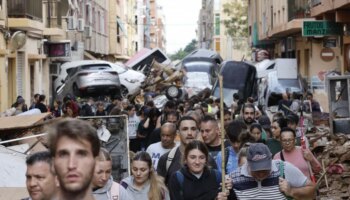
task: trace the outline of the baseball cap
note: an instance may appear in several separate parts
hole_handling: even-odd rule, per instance
[[[263,129],[270,129],[271,127],[271,122],[268,116],[264,115],[262,116],[260,116],[258,120],[259,124],[261,125]]]
[[[272,155],[269,149],[265,144],[261,143],[254,143],[250,145],[247,152],[247,160],[251,171],[271,170],[272,160]]]
[[[287,122],[289,122],[297,124],[299,123],[299,116],[295,114],[289,114],[288,116],[287,114],[286,120],[287,118]]]

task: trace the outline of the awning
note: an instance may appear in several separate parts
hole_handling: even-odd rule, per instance
[[[121,19],[117,17],[117,25],[119,25],[120,30],[123,32],[125,37],[127,37],[127,31],[125,30],[124,23]]]
[[[86,51],[84,51],[84,60],[86,58],[92,60],[97,60],[97,58],[96,58],[91,54]]]

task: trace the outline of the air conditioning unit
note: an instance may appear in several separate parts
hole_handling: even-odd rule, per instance
[[[288,37],[287,40],[287,51],[292,51],[296,49],[295,40],[296,39],[292,37]]]
[[[67,29],[70,30],[74,30],[76,26],[75,23],[74,17],[72,16],[68,16],[67,19]]]
[[[83,32],[85,27],[85,20],[81,18],[79,19],[78,20],[78,31]]]
[[[92,37],[92,26],[85,26],[84,33],[85,37],[89,38]]]

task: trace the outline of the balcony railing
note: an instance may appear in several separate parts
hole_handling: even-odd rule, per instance
[[[322,0],[311,0],[311,7],[314,7],[320,4],[321,4]]]
[[[288,21],[290,21],[294,19],[298,19],[311,17],[310,16],[310,10],[308,2],[308,0],[297,0],[299,1],[292,0],[288,0]]]
[[[39,21],[42,21],[43,17],[43,6],[43,0],[11,0],[7,2],[8,6],[8,16],[11,17],[22,17],[31,19]]]

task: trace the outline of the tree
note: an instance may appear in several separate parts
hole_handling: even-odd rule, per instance
[[[197,49],[197,40],[193,39],[192,40],[189,44],[188,43],[184,49],[181,48],[173,54],[169,56],[171,60],[181,60],[196,49]]]
[[[248,36],[248,6],[247,1],[244,0],[240,1],[235,0],[235,1],[228,3],[227,3],[223,5],[224,10],[223,8],[224,13],[230,18],[223,20],[223,22],[227,30],[228,36],[229,34],[232,38],[236,37],[241,38],[247,38]]]

